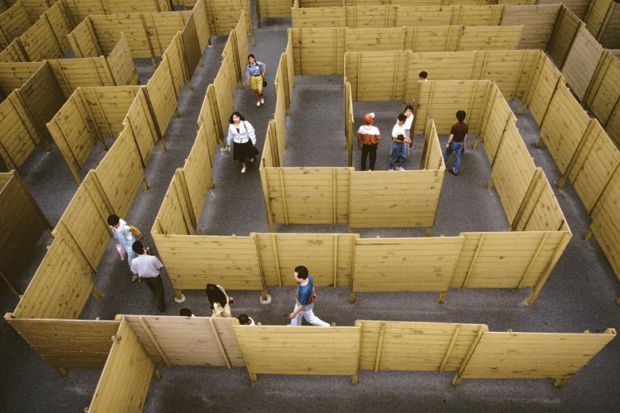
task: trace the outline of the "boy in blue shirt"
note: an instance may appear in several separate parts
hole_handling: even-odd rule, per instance
[[[293,312],[288,315],[292,326],[300,326],[302,317],[309,323],[315,326],[328,327],[331,325],[323,321],[314,315],[313,310],[313,302],[316,297],[316,291],[314,287],[312,275],[310,277],[308,269],[304,266],[297,266],[294,271],[294,277],[297,284],[297,292],[296,301]]]

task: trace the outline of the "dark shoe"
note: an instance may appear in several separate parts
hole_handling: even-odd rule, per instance
[[[457,174],[451,167],[449,170],[449,171],[452,175],[457,176],[458,176],[458,172]]]

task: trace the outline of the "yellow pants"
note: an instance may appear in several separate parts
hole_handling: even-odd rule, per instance
[[[263,88],[263,80],[262,76],[251,76],[250,79],[250,88],[262,94]]]

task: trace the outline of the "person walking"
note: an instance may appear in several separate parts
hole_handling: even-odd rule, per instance
[[[134,275],[134,280],[144,281],[154,294],[158,304],[159,312],[165,312],[166,308],[163,283],[160,274],[163,265],[157,257],[152,255],[148,255],[144,246],[140,240],[133,242],[132,249],[138,256],[131,262],[131,270]]]
[[[377,149],[380,138],[380,133],[378,128],[372,125],[375,118],[375,113],[367,113],[364,117],[365,125],[361,125],[357,132],[357,137],[358,141],[361,145],[361,170],[365,172],[367,159],[369,157],[369,170],[375,170],[375,166],[377,153]]]
[[[241,166],[241,174],[245,173],[247,169],[247,162],[254,162],[258,151],[256,148],[256,143],[257,141],[254,127],[243,117],[239,111],[234,111],[229,120],[229,125],[227,139],[227,145],[226,150],[230,151],[232,143],[233,159],[239,162]]]
[[[452,168],[449,168],[449,172],[456,176],[459,174],[462,156],[466,146],[468,126],[464,121],[466,117],[466,111],[460,110],[456,112],[457,123],[451,126],[451,130],[444,154],[444,160],[446,167],[450,156],[454,151],[455,155],[455,160]]]
[[[328,327],[331,325],[316,317],[313,311],[314,303],[317,296],[312,277],[309,273],[308,269],[304,266],[297,266],[294,270],[294,278],[297,285],[296,303],[295,304],[293,310],[289,315],[289,319],[291,320],[291,326],[300,326],[302,321],[302,316],[309,323],[315,326]]]
[[[138,240],[138,239],[143,240],[144,238],[140,232],[136,227],[132,226],[115,214],[110,214],[107,219],[107,222],[111,229],[114,237],[117,243],[117,249],[123,261],[126,256],[129,267],[131,268],[131,264],[136,255],[132,247],[134,242]]]
[[[231,313],[230,304],[234,302],[234,298],[229,296],[228,295],[223,287],[219,285],[213,284],[207,284],[205,292],[209,301],[212,311],[213,309],[212,317],[232,317]]]
[[[266,74],[266,64],[256,60],[255,54],[248,54],[248,62],[244,74],[246,78],[246,84],[255,92],[257,101],[256,106],[260,106],[265,103],[263,93],[263,89],[265,81],[264,79]]]
[[[409,143],[411,143],[411,139],[406,137],[405,127],[405,123],[407,119],[406,115],[404,113],[400,113],[397,118],[397,121],[392,130],[392,148],[389,163],[389,170],[396,170],[397,167],[401,172],[405,170],[403,166],[407,159],[407,152],[406,148]]]

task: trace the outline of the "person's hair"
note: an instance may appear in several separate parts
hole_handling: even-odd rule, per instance
[[[303,279],[307,279],[309,273],[308,269],[304,266],[297,266],[294,271],[297,273],[297,277]]]
[[[428,72],[426,71],[422,71],[419,73],[419,77],[423,79],[426,79],[428,76]]]
[[[399,120],[397,121],[405,122],[407,119],[406,115],[404,113],[400,113],[397,118]]]
[[[406,110],[411,110],[413,113],[414,108],[412,104],[407,104],[404,109],[403,112],[408,111]]]
[[[248,57],[248,62],[250,58],[254,58],[252,59],[256,60],[256,58],[254,54],[249,54]]]
[[[183,308],[179,311],[179,315],[182,316],[187,317],[191,317],[193,314],[191,310],[192,309],[187,308]]]
[[[107,221],[108,225],[113,226],[117,225],[118,224],[120,220],[119,216],[115,214],[112,214],[108,216]]]
[[[209,301],[212,310],[214,307],[214,303],[219,303],[223,307],[227,305],[228,303],[227,297],[224,293],[217,285],[208,283],[206,286],[205,292]]]
[[[456,113],[456,117],[459,122],[463,122],[465,120],[466,116],[466,112],[463,110],[458,110]]]
[[[141,241],[137,240],[132,244],[132,250],[136,253],[140,255],[142,255],[144,252],[144,247]]]
[[[231,115],[229,119],[229,123],[231,124],[235,123],[234,122],[233,118],[235,115],[239,117],[241,121],[245,121],[245,119],[243,115],[239,112],[238,111],[234,111]]]
[[[243,325],[250,325],[251,323],[250,317],[246,314],[240,314],[237,318],[240,324]]]

